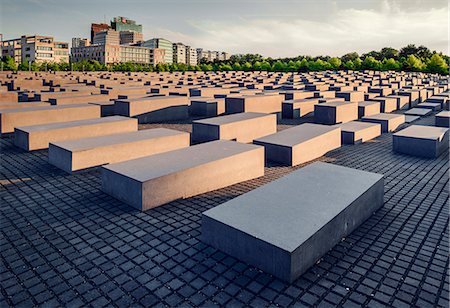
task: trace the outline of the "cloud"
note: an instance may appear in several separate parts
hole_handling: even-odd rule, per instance
[[[184,37],[194,42],[196,46],[202,46],[207,49],[224,50],[234,53],[260,53],[265,56],[280,57],[295,56],[301,54],[318,55],[327,54],[335,56],[339,56],[351,51],[366,52],[388,46],[399,48],[411,43],[417,44],[448,53],[448,9],[444,7],[430,7],[426,9],[420,5],[416,10],[404,9],[395,1],[383,1],[377,9],[340,8],[336,3],[332,12],[325,13],[318,18],[266,16],[262,18],[257,17],[222,20],[199,20],[190,22],[191,26],[197,29],[199,34],[194,37]]]

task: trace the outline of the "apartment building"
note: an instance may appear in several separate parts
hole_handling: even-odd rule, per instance
[[[181,63],[186,64],[186,60],[187,58],[186,54],[187,50],[187,46],[181,43],[174,43],[173,46],[173,62],[176,63]]]
[[[154,49],[156,48],[159,49],[163,49],[165,50],[164,63],[171,64],[173,63],[173,46],[172,42],[162,38],[155,38],[142,42],[141,46]]]
[[[1,48],[2,56],[10,55],[14,59],[16,63],[31,61],[32,62],[69,62],[69,43],[54,41],[53,36],[43,36],[35,35],[33,36],[23,36],[20,38],[9,40],[1,42]]]
[[[189,46],[186,46],[186,64],[193,66],[195,66],[198,64],[197,57],[197,53],[196,49]]]
[[[225,52],[219,51],[217,51],[205,50],[201,48],[197,48],[197,61],[199,64],[201,60],[204,59],[209,62],[213,62],[215,60],[227,60],[230,58],[230,54]]]
[[[150,64],[152,64],[154,66],[158,64],[164,64],[165,62],[165,49],[159,48],[153,48],[155,49],[150,49]]]

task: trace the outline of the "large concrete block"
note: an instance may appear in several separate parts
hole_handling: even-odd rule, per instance
[[[441,110],[442,106],[440,103],[437,103],[425,102],[417,105],[416,108],[422,108],[429,109],[433,111],[437,111]]]
[[[181,198],[186,198],[259,177],[264,175],[264,149],[258,146],[230,141],[220,140],[193,146],[186,148],[110,165],[101,168],[102,187],[103,191],[120,200],[140,210],[147,210]]]
[[[449,144],[449,129],[445,128],[428,126],[412,125],[398,132],[393,135],[393,149],[395,152],[417,156],[431,158],[437,157],[445,151],[448,150]]]
[[[314,114],[314,106],[319,103],[319,98],[311,98],[309,99],[303,99],[287,100],[282,102],[282,118],[286,118],[290,119],[299,118],[305,116]]]
[[[336,92],[336,97],[343,98],[346,100],[344,101],[354,102],[358,103],[356,102],[364,101],[364,92],[360,91],[343,91],[339,92]]]
[[[432,110],[430,109],[422,108],[414,107],[416,108],[412,108],[404,112],[405,115],[420,116],[426,116],[432,113]]]
[[[56,106],[50,106],[26,108],[10,109],[0,110],[0,133],[13,133],[15,127],[27,126],[51,123],[56,123],[89,119],[100,118],[100,108],[101,107],[87,104],[82,104],[78,105]]]
[[[367,141],[377,137],[381,135],[381,124],[376,123],[360,122],[356,121],[352,121],[340,125],[341,131],[341,137],[342,144],[353,144]]]
[[[450,112],[448,111],[443,111],[435,115],[435,125],[439,127],[450,127]]]
[[[190,110],[191,115],[200,116],[211,117],[218,116],[225,113],[225,98],[214,98],[210,97],[208,98],[196,97],[191,99]]]
[[[344,123],[358,119],[358,103],[354,102],[327,102],[329,103],[318,104],[314,106],[314,119],[316,123],[332,125],[340,123]]]
[[[192,140],[195,142],[204,142],[216,140],[234,140],[238,142],[247,143],[252,142],[254,139],[276,133],[277,129],[277,120],[276,115],[270,114],[249,112],[247,113],[241,113],[194,121],[192,125]]]
[[[397,103],[396,110],[401,110],[409,108],[409,98],[408,96],[396,95],[390,95],[387,97],[396,99]]]
[[[227,114],[235,113],[248,112],[273,113],[281,113],[281,106],[285,96],[278,94],[263,94],[259,95],[248,96],[234,97],[227,97],[225,100],[225,109]]]
[[[156,128],[125,133],[73,140],[49,143],[49,162],[61,169],[69,173],[83,169],[112,163],[116,163],[187,147],[190,145],[190,133],[162,128]]]
[[[325,163],[318,162],[295,171],[279,179],[258,188],[207,211],[202,214],[202,231],[201,238],[203,242],[277,277],[288,282],[292,282],[304,273],[341,240],[352,232],[383,205],[384,184],[382,175]]]
[[[389,113],[394,111],[397,110],[397,99],[389,97],[376,97],[371,100],[380,102],[381,110],[382,113]]]
[[[310,161],[319,157],[334,149],[341,147],[341,129],[337,126],[330,126],[306,123],[279,132],[265,137],[254,140],[254,144],[261,145],[265,148],[266,159],[272,161],[292,166],[298,165]]]
[[[358,118],[361,118],[365,116],[376,115],[374,114],[379,114],[381,109],[380,102],[376,101],[363,101],[358,103]]]
[[[190,102],[187,96],[179,96],[162,96],[150,97],[128,100],[123,100],[119,99],[115,101],[115,113],[119,115],[138,118],[139,123],[147,123],[169,121],[186,119],[188,118],[189,104]]]
[[[98,95],[82,95],[70,96],[66,96],[55,98],[50,98],[49,100],[50,104],[55,105],[60,105],[77,104],[86,103],[99,102],[103,101],[108,100],[109,96],[100,94]]]
[[[16,127],[14,137],[15,145],[25,150],[29,151],[49,148],[49,142],[55,142],[59,141],[72,140],[91,137],[108,135],[127,132],[137,131],[138,127],[136,119],[117,116],[103,118],[57,123],[43,124],[30,126]]]
[[[380,113],[375,115],[365,116],[360,120],[364,122],[377,123],[381,124],[382,128],[382,132],[385,133],[393,131],[398,128],[401,124],[405,123],[405,115],[401,114],[392,114]]]

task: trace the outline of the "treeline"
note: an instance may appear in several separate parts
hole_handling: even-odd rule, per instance
[[[25,71],[110,71],[131,72],[198,71],[264,71],[287,72],[302,72],[332,70],[347,70],[410,71],[449,74],[450,58],[446,55],[432,51],[424,46],[417,47],[411,44],[399,50],[388,47],[360,55],[354,52],[338,57],[321,56],[317,57],[304,56],[277,59],[267,58],[257,54],[235,55],[231,56],[229,60],[209,62],[203,59],[199,65],[193,66],[179,63],[169,64],[159,64],[155,66],[130,62],[107,65],[102,64],[94,60],[69,63],[30,63],[26,62],[16,65],[11,57],[7,56],[2,59],[2,69],[14,71],[18,70]]]

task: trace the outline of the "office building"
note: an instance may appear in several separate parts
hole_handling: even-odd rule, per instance
[[[96,45],[120,45],[120,33],[117,31],[110,29],[109,30],[101,31],[96,33],[94,37],[93,44]]]
[[[91,45],[89,39],[85,38],[81,38],[77,37],[78,38],[72,38],[72,47],[83,47]]]
[[[130,62],[144,64],[150,64],[151,60],[151,54],[150,56],[151,49],[145,47],[135,46],[121,45],[120,48],[120,62]]]
[[[145,41],[141,44],[142,46],[154,49],[155,48],[164,49],[165,51],[164,61],[168,64],[172,64],[173,62],[173,46],[172,42],[162,38],[156,38],[149,40]]]
[[[181,63],[186,64],[186,47],[184,44],[180,43],[174,43],[173,46],[173,62],[176,63]]]
[[[91,26],[91,35],[90,39],[91,43],[93,43],[95,34],[99,32],[111,29],[111,28],[108,24],[102,23],[92,23]]]
[[[110,64],[122,62],[120,61],[121,55],[121,46],[117,44],[113,45],[107,44],[103,44],[101,45],[93,45],[82,47],[72,47],[71,52],[72,62],[78,62],[84,60],[95,60],[103,64]]]
[[[69,44],[65,42],[56,42],[52,36],[38,36],[40,35],[28,36],[25,35],[20,38],[8,40],[1,42],[1,48],[2,56],[10,55],[14,59],[16,63],[32,61],[31,62],[69,62]]]
[[[130,44],[137,44],[142,42],[143,40],[143,34],[139,32],[131,31],[120,31],[120,43],[121,45]]]
[[[111,22],[111,28],[119,32],[124,31],[130,31],[135,32],[142,33],[142,25],[138,25],[135,21],[127,18],[125,17],[119,16],[114,18]]]

